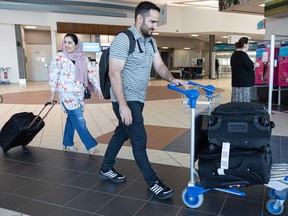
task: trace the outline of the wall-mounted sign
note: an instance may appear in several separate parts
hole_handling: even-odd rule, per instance
[[[250,37],[243,35],[230,35],[227,37],[228,41],[227,43],[230,44],[234,44],[239,41],[240,38],[245,37],[249,37],[247,38],[252,39]]]
[[[96,42],[83,42],[83,52],[101,52],[101,50],[100,43]]]
[[[160,14],[158,26],[166,25],[167,23],[167,4],[160,6]]]
[[[236,49],[234,44],[215,44],[214,49],[214,51],[232,51]],[[250,43],[249,46],[249,50],[256,50],[257,48],[257,44],[255,43]]]
[[[257,30],[264,29],[265,29],[266,25],[266,19],[265,19],[261,20],[261,21],[257,23]]]

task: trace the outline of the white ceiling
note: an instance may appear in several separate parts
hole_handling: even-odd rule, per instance
[[[207,7],[218,8],[218,0],[150,0],[154,3],[158,5],[162,5],[166,4],[176,6],[202,6]],[[102,2],[117,3],[137,5],[140,1],[138,0],[99,0]],[[93,2],[93,0],[88,0],[92,2]],[[98,0],[94,0],[94,3],[96,1]]]
[[[182,7],[207,7],[218,8],[218,0],[150,0],[154,3],[158,5],[162,5],[166,4],[171,5]],[[162,33],[158,36],[182,37],[185,38],[191,38],[190,34],[198,34],[199,36],[194,38],[204,41],[209,42],[209,35],[216,35],[216,42],[218,41],[223,43],[227,43],[227,39],[222,36],[227,36],[236,33],[226,32],[200,32],[178,33],[174,33]],[[264,0],[247,0],[247,3],[239,5],[234,6],[233,9],[226,9],[225,11],[232,13],[259,14],[264,14],[264,8],[259,6],[260,4],[264,4]],[[76,2],[81,2],[87,5],[92,2],[93,3],[109,4],[113,6],[117,5],[126,6],[130,10],[134,9],[136,5],[141,1],[139,0],[74,0]],[[243,35],[248,36],[252,38],[252,40],[259,41],[264,40],[264,34],[247,34],[249,35],[243,33]],[[55,0],[47,0],[45,4],[55,4]],[[41,0],[28,0],[34,2],[34,4],[40,4]],[[25,0],[5,0],[8,1],[22,2]],[[66,0],[65,1],[72,2],[73,0]],[[236,34],[239,35],[239,33]]]
[[[217,8],[218,10],[218,6],[219,0],[152,0],[152,2],[158,5],[162,5],[166,4],[175,6],[184,7],[200,7],[198,6],[204,7]],[[264,7],[259,7],[259,5],[264,4],[264,0],[247,0],[247,3],[233,6],[232,9],[226,9],[225,12],[234,13],[238,13],[251,14],[260,15],[264,14]],[[227,43],[227,38],[223,38],[224,36],[233,35],[236,33],[226,32],[200,32],[178,33],[169,33],[162,33],[158,36],[165,36],[191,38],[190,34],[198,34],[199,36],[194,38],[204,41],[209,42],[209,35],[215,35],[217,41],[224,43]],[[126,4],[130,6],[134,5],[134,6],[138,4],[140,0],[100,0],[100,2],[112,3],[117,4]],[[249,36],[252,40],[257,41],[261,41],[265,39],[263,34],[248,34],[243,33],[243,36]],[[95,3],[98,0],[88,0]],[[239,35],[239,33],[236,34]]]

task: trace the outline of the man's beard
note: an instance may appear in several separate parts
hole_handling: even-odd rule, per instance
[[[151,29],[152,28],[148,29],[147,27],[148,26],[143,23],[141,27],[141,31],[144,37],[151,37],[152,36],[152,32],[154,29],[153,28]],[[151,34],[150,32],[151,30]]]

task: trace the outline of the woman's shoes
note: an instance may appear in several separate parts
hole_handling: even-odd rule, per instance
[[[95,147],[97,146],[90,148],[88,151],[89,154],[92,155],[96,154],[100,151]]]
[[[77,147],[73,146],[63,146],[63,150],[69,152],[77,152],[79,149]]]
[[[78,152],[79,150],[77,147],[73,146],[63,146],[63,150],[69,152]],[[88,150],[88,153],[91,155],[97,154],[99,151],[96,147],[96,146],[93,147]]]

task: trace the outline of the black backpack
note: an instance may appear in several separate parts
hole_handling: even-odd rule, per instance
[[[105,50],[102,53],[99,64],[99,72],[100,86],[104,99],[109,99],[111,98],[110,93],[110,87],[111,87],[109,75],[109,53],[110,49],[109,48]],[[134,52],[136,43],[136,41],[133,34],[130,30],[127,29],[118,33],[118,34],[123,32],[124,33],[128,36],[130,42],[128,55],[129,55]],[[155,49],[152,40],[148,41],[151,43],[154,53],[155,53]],[[140,52],[144,52],[141,49],[139,42],[138,41],[138,45]]]
[[[100,86],[104,99],[110,99],[110,88],[111,86],[109,76],[109,53],[110,49],[109,48],[105,50],[102,53],[99,64],[99,70]],[[129,49],[129,55],[134,52],[136,42],[133,33],[129,30],[125,30],[118,33],[118,34],[122,32],[126,34],[128,37],[130,42]]]

